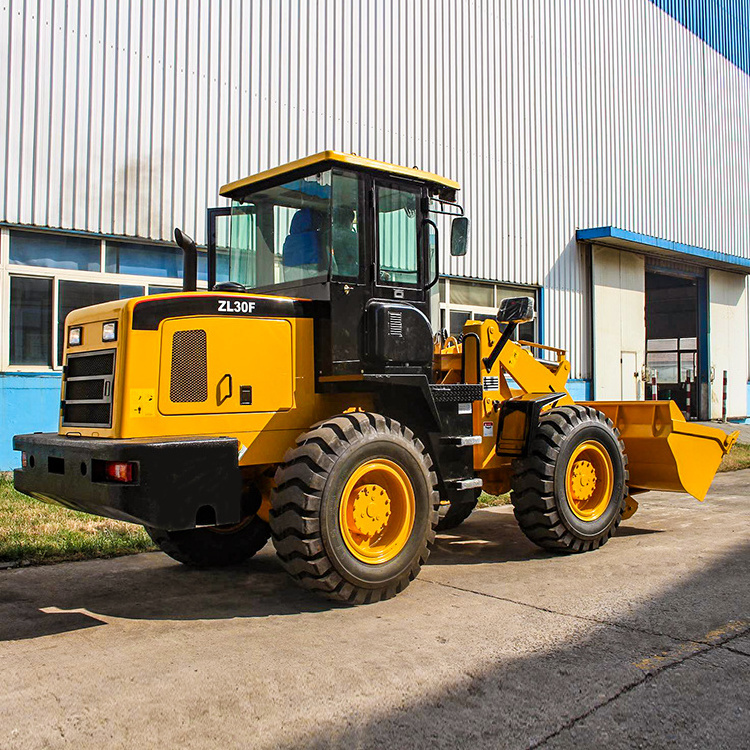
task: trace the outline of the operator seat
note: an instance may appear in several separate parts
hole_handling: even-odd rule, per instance
[[[302,276],[309,276],[311,271],[317,272],[319,268],[322,254],[322,245],[320,232],[323,222],[323,217],[320,213],[309,208],[301,208],[295,213],[291,221],[289,233],[284,242],[282,250],[282,262],[284,267],[285,279],[293,279],[300,278],[300,273],[293,269],[298,269],[302,272]]]

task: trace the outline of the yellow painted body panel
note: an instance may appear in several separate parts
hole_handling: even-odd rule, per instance
[[[129,439],[188,436],[231,436],[240,442],[240,465],[249,467],[278,464],[298,436],[322,419],[353,407],[372,409],[372,396],[366,393],[344,394],[320,394],[315,392],[313,337],[313,320],[309,318],[278,319],[228,315],[177,317],[163,321],[157,330],[132,330],[133,309],[143,297],[108,303],[75,311],[68,316],[66,326],[79,325],[84,328],[84,345],[65,350],[73,352],[94,351],[117,348],[112,428],[60,427],[60,434]],[[200,327],[206,329],[209,361],[208,400],[205,404],[169,404],[169,381],[171,345],[162,346],[176,330],[193,330]],[[233,396],[219,407],[216,398],[218,380],[228,371],[233,375]],[[101,321],[118,320],[118,340],[113,346],[101,344]],[[239,405],[239,385],[253,385],[253,406],[245,408]],[[217,293],[216,298],[225,299],[233,295]]]
[[[418,169],[405,167],[362,157],[355,154],[347,154],[331,150],[327,150],[238,180],[223,186],[219,191],[222,196],[230,197],[236,190],[302,169],[320,164],[333,162],[341,165],[378,171],[386,174],[402,176],[456,190],[460,188],[459,183],[436,174]]]
[[[161,364],[159,378],[159,412],[164,415],[191,414],[222,414],[288,411],[293,406],[294,365],[291,321],[260,318],[213,316],[169,319],[161,325]],[[175,403],[171,399],[171,384],[173,340],[175,333],[192,330],[205,331],[207,344],[208,378],[208,398],[202,402]],[[240,388],[244,384],[252,387],[252,404],[240,405]],[[232,386],[230,390],[227,375],[231,376]]]

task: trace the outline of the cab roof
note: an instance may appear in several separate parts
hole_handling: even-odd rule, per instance
[[[347,154],[329,150],[327,150],[224,185],[219,191],[222,196],[231,198],[241,189],[278,178],[283,175],[318,165],[341,165],[356,169],[378,172],[382,174],[408,178],[420,181],[434,187],[437,193],[449,200],[455,200],[455,192],[461,188],[457,182],[416,168],[409,168],[366,158],[353,154]]]

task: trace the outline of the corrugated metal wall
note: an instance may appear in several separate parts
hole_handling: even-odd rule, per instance
[[[444,264],[453,274],[546,286],[546,342],[573,350],[575,376],[589,376],[587,266],[574,241],[575,228],[609,224],[715,250],[750,256],[750,78],[647,0],[177,0],[7,0],[0,8],[0,40],[7,40],[8,55],[0,53],[0,133],[6,164],[0,179],[0,221],[165,239],[178,224],[203,241],[203,209],[218,203],[217,186],[236,178],[327,147],[431,170],[458,179],[473,228],[470,256]]]

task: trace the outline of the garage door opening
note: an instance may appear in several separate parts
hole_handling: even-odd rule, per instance
[[[702,339],[699,321],[701,279],[647,271],[645,275],[646,325],[646,365],[647,369],[646,398],[653,399],[655,389],[658,400],[674,400],[687,418],[701,418],[701,383],[705,376],[701,369]]]

